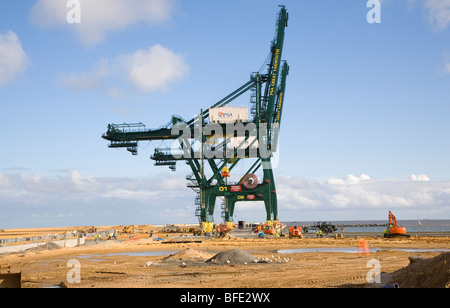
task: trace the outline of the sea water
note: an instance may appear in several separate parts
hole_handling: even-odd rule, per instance
[[[342,225],[345,233],[358,233],[373,232],[382,233],[386,228],[387,220],[362,220],[358,221],[326,221],[333,225],[337,225],[337,231],[339,233]],[[429,232],[450,232],[450,220],[427,220],[398,220],[398,225],[406,228],[406,233]],[[312,221],[294,221],[290,222],[284,222],[285,225],[311,226],[317,223]],[[366,226],[368,225],[379,225],[377,226]],[[354,225],[352,226],[345,226],[347,225]]]
[[[300,253],[323,252],[328,252],[351,253],[358,253],[358,247],[340,247],[338,248],[314,248],[294,249],[278,250],[278,253],[283,254]],[[373,253],[384,250],[395,250],[409,252],[446,252],[450,251],[450,249],[421,249],[399,248],[385,248],[387,249],[371,247],[369,249],[369,253]]]
[[[125,255],[128,256],[168,256],[172,254],[178,253],[180,251],[174,250],[172,251],[150,251],[128,252],[117,253],[105,254],[99,254],[87,255],[83,255],[76,257],[79,258],[89,259],[92,261],[103,261],[102,257],[115,256]]]

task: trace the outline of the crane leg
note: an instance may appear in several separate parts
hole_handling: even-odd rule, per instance
[[[264,171],[263,170],[264,176],[264,181],[269,183],[267,193],[264,194],[264,200],[266,209],[267,217],[267,221],[269,225],[272,225],[274,221],[278,221],[277,197],[274,178],[273,173],[272,165],[269,156],[269,158],[262,159]]]

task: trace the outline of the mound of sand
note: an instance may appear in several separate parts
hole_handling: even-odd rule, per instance
[[[445,252],[433,258],[414,257],[410,257],[410,265],[391,274],[393,281],[397,282],[401,288],[450,288],[450,252]]]
[[[231,240],[236,238],[229,233],[225,233],[225,234],[219,236],[218,238],[224,240]]]
[[[250,254],[244,251],[235,249],[233,250],[226,250],[217,254],[211,258],[206,261],[207,263],[211,262],[217,264],[238,264],[251,263],[255,262],[256,257],[254,257]]]
[[[58,245],[52,242],[48,242],[43,245],[38,246],[33,248],[30,248],[24,251],[28,252],[38,252],[44,250],[51,250],[60,249],[62,248]]]
[[[199,251],[191,248],[188,248],[183,251],[181,251],[177,253],[164,258],[163,260],[206,260],[212,257],[215,254],[203,251]]]

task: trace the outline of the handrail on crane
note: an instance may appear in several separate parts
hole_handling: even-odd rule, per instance
[[[139,122],[137,123],[133,123],[113,124],[108,124],[108,132],[117,133],[137,132],[142,132],[146,130],[146,126],[143,123]]]

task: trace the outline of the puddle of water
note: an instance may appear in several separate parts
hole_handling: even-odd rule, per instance
[[[342,247],[338,248],[312,248],[298,249],[294,249],[278,250],[278,253],[282,254],[301,253],[322,252],[328,252],[349,253],[357,253],[358,251],[357,247]],[[370,250],[369,248],[369,252],[374,252],[378,250],[372,250],[375,248],[371,248]]]
[[[283,254],[299,253],[322,252],[329,252],[352,253],[358,253],[357,247],[342,247],[338,248],[314,248],[296,249],[278,250],[278,253]],[[410,252],[443,252],[450,251],[450,249],[415,249],[393,248],[385,249],[381,248],[369,248],[369,252],[373,253],[382,250],[396,250]]]
[[[153,256],[168,256],[168,255],[177,253],[180,251],[151,251],[131,252],[127,252],[107,254],[102,254],[78,256],[78,258],[85,259],[90,259],[90,261],[104,261],[103,257],[116,256],[144,256],[148,257]],[[300,253],[323,252],[348,253],[358,253],[358,247],[339,247],[337,248],[314,248],[294,249],[278,250],[278,253],[283,254]],[[370,253],[375,253],[381,250],[396,250],[410,252],[443,252],[450,251],[450,249],[415,249],[393,248],[388,249],[371,247],[369,250]]]
[[[96,262],[104,261],[104,259],[91,259],[90,256],[86,256],[85,258],[84,256],[80,258],[90,259],[88,260],[95,262],[98,261]]]
[[[111,254],[103,255],[106,256],[127,255],[128,256],[161,256],[173,254],[180,252],[178,251],[144,251],[142,252],[128,252]]]
[[[177,253],[180,251],[142,251],[140,252],[126,252],[120,253],[104,254],[100,255],[98,254],[94,255],[90,255],[78,256],[78,258],[82,258],[89,259],[92,261],[103,261],[102,257],[115,256],[119,256],[123,255],[130,256],[164,256]]]
[[[396,250],[408,252],[449,252],[450,250],[450,249],[414,249],[394,248],[390,249],[386,248],[387,249],[378,249],[381,250]]]

